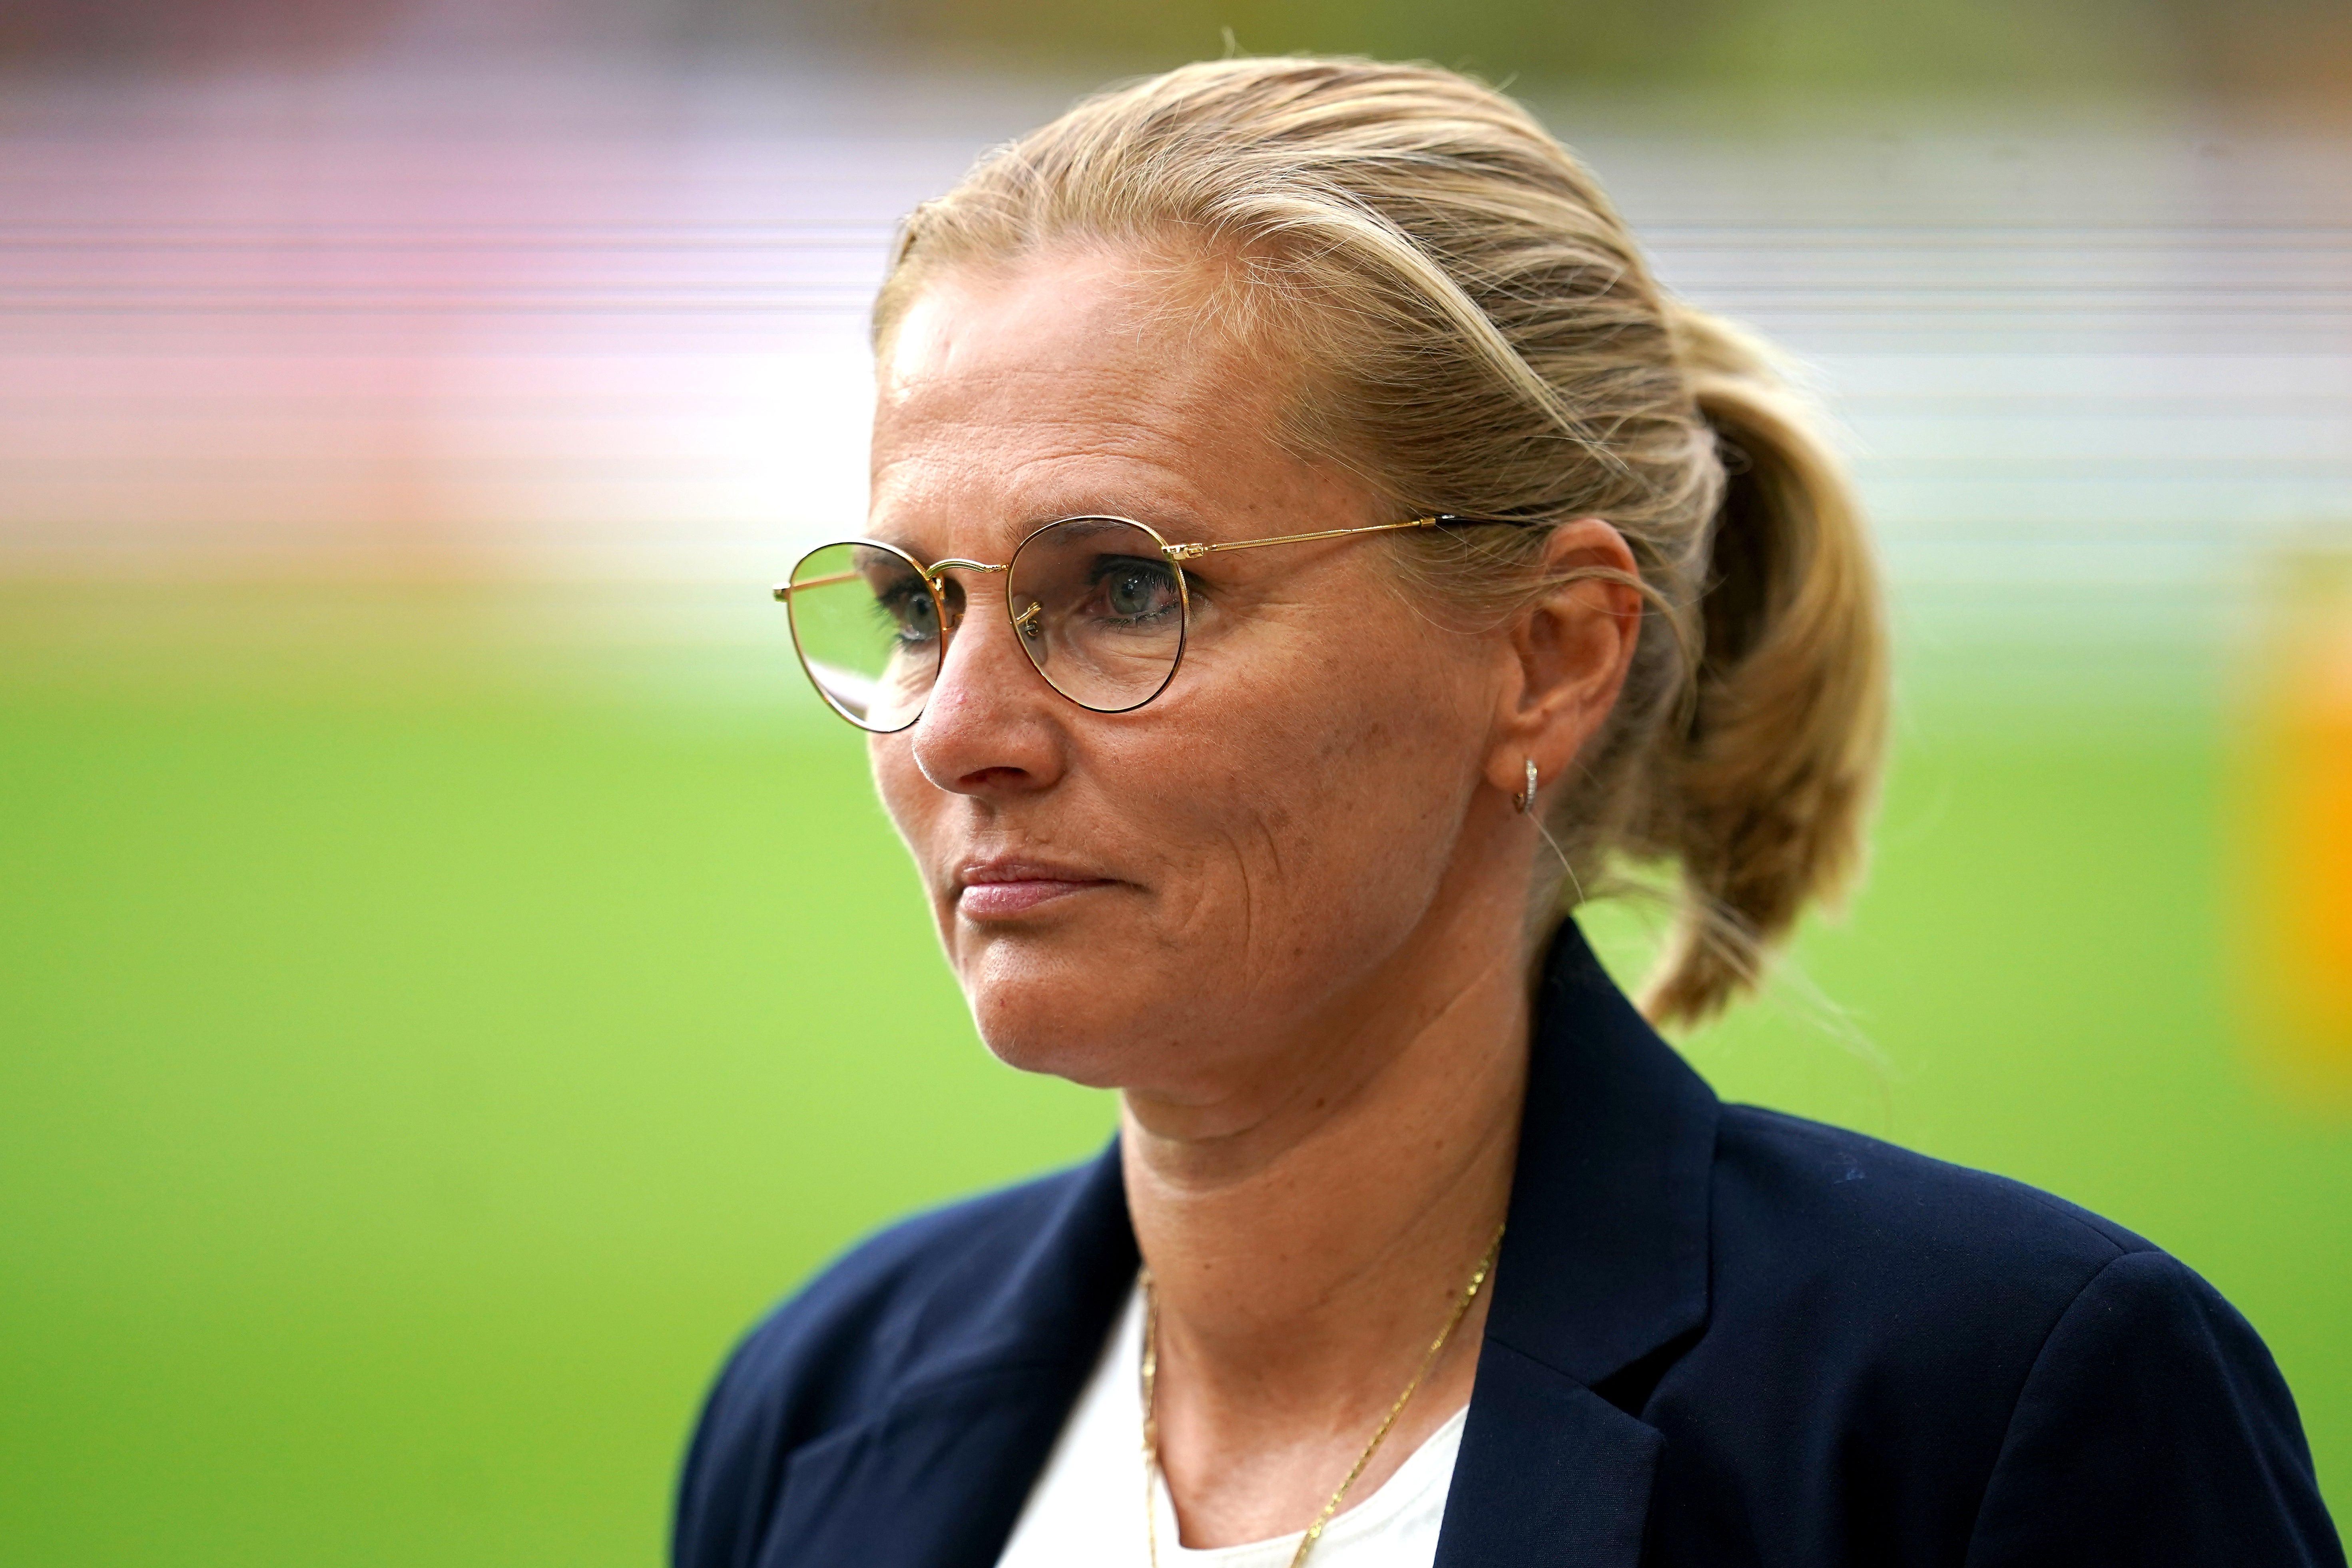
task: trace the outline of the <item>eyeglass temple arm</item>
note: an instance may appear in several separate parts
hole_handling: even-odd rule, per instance
[[[772,590],[772,596],[779,601],[788,601],[794,589],[811,588],[849,581],[860,577],[862,574],[853,571],[833,574],[793,583],[776,584]]]
[[[1171,560],[1179,562],[1192,560],[1209,553],[1350,536],[1365,533],[1449,525],[1463,525],[1495,521],[1446,514],[1435,514],[1402,521],[1353,528],[1322,531],[1278,537],[1224,542],[1195,542],[1163,545],[1163,552]]]

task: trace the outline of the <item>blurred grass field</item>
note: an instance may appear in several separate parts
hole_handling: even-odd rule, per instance
[[[704,601],[488,589],[0,590],[0,1560],[30,1564],[647,1564],[658,1561],[675,1461],[703,1386],[733,1336],[832,1251],[906,1209],[1086,1155],[1110,1128],[1107,1098],[1003,1069],[978,1047],[849,731],[814,711],[750,595],[686,636]],[[2226,734],[2210,702],[2115,714],[1978,700],[1965,680],[1921,683],[1906,717],[1871,885],[1848,921],[1807,934],[1796,979],[1687,1047],[1723,1093],[1832,1120],[2047,1186],[2143,1232],[2209,1276],[2265,1334],[2296,1391],[2334,1508],[2352,1510],[2352,1114],[2273,1063],[2231,1024]],[[1602,917],[1616,952],[1633,942],[1624,916]]]

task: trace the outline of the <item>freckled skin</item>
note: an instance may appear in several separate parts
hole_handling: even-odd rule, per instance
[[[1490,1237],[1506,1202],[1527,1039],[1528,906],[1539,841],[1509,803],[1528,758],[1554,780],[1608,712],[1631,654],[1637,608],[1627,591],[1587,583],[1556,592],[1506,627],[1476,635],[1448,628],[1396,588],[1387,541],[1376,536],[1216,555],[1189,565],[1194,610],[1182,668],[1159,699],[1128,714],[1094,714],[1059,697],[1030,667],[1004,617],[1002,577],[965,574],[970,605],[920,722],[870,742],[877,784],[927,884],[942,942],[990,1049],[1014,1066],[1120,1090],[1129,1208],[1162,1300],[1162,1458],[1189,1544],[1237,1542],[1304,1527],[1358,1453]],[[953,270],[931,279],[883,346],[868,532],[924,558],[1003,562],[1036,524],[1083,512],[1133,516],[1177,542],[1239,540],[1399,521],[1359,479],[1286,452],[1274,437],[1286,389],[1283,365],[1200,325],[1184,278],[1098,247],[1049,252],[1006,274]],[[998,855],[1045,860],[1101,883],[1001,919],[973,919],[960,904],[961,868]],[[1467,1396],[1483,1303],[1356,1491],[1363,1498]],[[1554,562],[1632,568],[1615,531],[1590,519],[1557,531]]]
[[[1001,579],[969,578],[973,614],[956,637],[927,716],[910,735],[877,738],[873,757],[884,795],[929,878],[943,941],[991,1047],[1018,1067],[1193,1101],[1220,1094],[1234,1074],[1286,1076],[1286,1051],[1397,952],[1440,896],[1492,723],[1478,688],[1492,652],[1420,616],[1384,586],[1381,541],[1300,544],[1211,558],[1192,566],[1195,616],[1181,672],[1159,700],[1128,715],[1088,714],[1057,696],[1028,667],[1001,614]],[[1036,522],[1096,509],[1140,518],[1174,540],[1244,538],[1392,521],[1358,484],[1288,455],[1265,438],[1276,395],[1242,370],[1237,348],[1136,322],[1139,306],[1122,289],[1013,286],[992,290],[987,309],[950,284],[919,300],[890,345],[876,440],[873,531],[924,554],[1002,562]],[[950,879],[961,861],[1005,846],[1075,859],[1120,886],[1006,929],[958,920]]]

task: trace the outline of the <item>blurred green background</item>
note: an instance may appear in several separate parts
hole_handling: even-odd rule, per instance
[[[647,1563],[657,1557],[675,1459],[705,1382],[735,1335],[830,1253],[904,1210],[1088,1154],[1111,1126],[1106,1098],[1002,1068],[976,1043],[851,733],[806,700],[756,595],[698,589],[14,587],[0,604],[0,1557],[20,1563]],[[1722,1093],[1829,1119],[2047,1186],[2151,1236],[2208,1276],[2253,1319],[2295,1387],[2336,1509],[2352,1505],[2352,1146],[2342,1103],[2310,1098],[2237,1043],[2221,962],[2227,747],[2211,680],[2156,672],[2163,700],[2018,704],[2007,666],[1948,653],[1916,655],[1874,877],[1851,919],[1801,942],[1801,977],[1688,1044]],[[1637,921],[1601,916],[1613,952],[1638,947]]]
[[[2213,1279],[2268,1339],[2298,1397],[2335,1510],[2352,1503],[2352,1047],[2326,1071],[2282,1046],[2237,962],[2262,926],[2240,635],[2263,611],[2255,567],[2308,532],[2340,553],[2352,508],[2352,9],[2338,0],[1183,0],[1117,7],[1050,0],[25,0],[0,9],[0,1563],[46,1568],[652,1564],[696,1404],[734,1337],[831,1254],[905,1211],[1091,1153],[1113,1123],[1106,1098],[1003,1069],[978,1046],[850,733],[806,695],[761,587],[814,530],[831,538],[862,505],[863,315],[896,215],[1086,85],[1240,46],[1427,56],[1511,83],[1591,156],[1675,287],[1803,353],[1853,450],[1896,585],[1903,706],[1873,877],[1846,921],[1809,928],[1771,994],[1684,1044],[1719,1089],[2037,1183],[2134,1226]],[[1639,915],[1603,908],[1589,922],[1629,975],[1644,948]]]

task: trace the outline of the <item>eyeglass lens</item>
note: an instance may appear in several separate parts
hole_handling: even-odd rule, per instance
[[[915,561],[888,548],[859,543],[836,543],[810,552],[793,570],[787,601],[794,643],[805,671],[828,705],[862,728],[881,732],[898,731],[915,722],[935,681],[941,648],[937,601]]]
[[[1157,538],[1133,524],[1114,519],[1081,518],[1063,521],[1031,536],[1015,554],[1008,578],[1008,605],[1024,649],[1041,675],[1066,698],[1097,711],[1121,711],[1144,704],[1165,687],[1176,668],[1185,636],[1184,588],[1177,566],[1166,558]]]
[[[1057,521],[1030,536],[1016,552],[1007,574],[1007,606],[1018,640],[1034,667],[1059,693],[1093,710],[1121,711],[1147,702],[1169,683],[1181,653],[1185,629],[1184,582],[1155,536],[1133,523],[1103,517]],[[810,679],[831,707],[861,728],[882,733],[902,730],[919,720],[940,668],[943,648],[937,605],[915,560],[886,545],[845,542],[821,547],[803,558],[793,574],[787,600],[796,647]],[[961,613],[962,587],[949,574],[940,582],[951,621]]]

